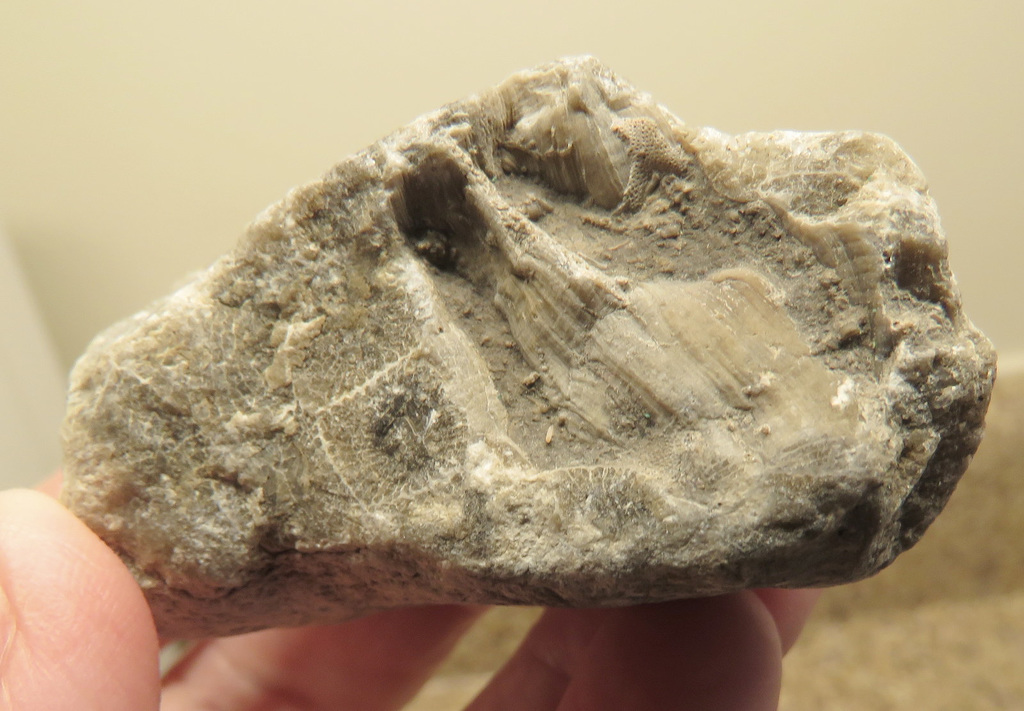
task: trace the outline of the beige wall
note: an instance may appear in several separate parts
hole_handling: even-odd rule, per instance
[[[58,431],[64,408],[64,379],[38,311],[4,233],[0,228],[0,332],[0,397],[0,489],[15,486],[31,486],[57,467],[60,461]]]
[[[88,3],[6,0],[0,3],[0,219],[10,234],[66,367],[96,331],[165,292],[183,273],[202,267],[229,246],[247,221],[290,186],[317,176],[332,163],[425,111],[494,83],[515,70],[566,54],[593,53],[688,121],[728,130],[862,128],[894,136],[924,168],[942,211],[968,311],[1004,350],[1024,348],[1024,326],[1017,311],[1024,250],[1016,222],[1023,190],[1024,3],[908,2],[642,2],[373,2],[152,2],[97,0]]]

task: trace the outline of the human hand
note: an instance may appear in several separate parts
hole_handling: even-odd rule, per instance
[[[335,626],[272,630],[202,642],[161,683],[157,665],[159,642],[145,599],[125,566],[87,527],[51,498],[37,491],[0,492],[0,704],[5,708],[32,710],[94,709],[136,711],[213,709],[224,711],[351,709],[358,711],[398,709],[413,696],[481,612],[483,607],[445,606],[397,609]],[[796,639],[817,594],[811,591],[758,590],[718,597],[608,610],[546,610],[521,647],[469,707],[470,711],[648,709],[776,709],[781,673],[781,656]]]

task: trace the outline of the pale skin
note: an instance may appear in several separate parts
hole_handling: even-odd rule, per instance
[[[143,594],[117,556],[53,498],[60,481],[55,477],[36,490],[0,491],[0,709],[139,711],[310,711],[348,709],[367,711],[397,710],[412,697],[485,607],[447,606],[398,609],[335,626],[274,630],[203,642],[162,681],[156,664],[160,643]],[[548,610],[519,649],[469,707],[469,711],[597,711],[630,709],[716,709],[722,711],[759,711],[777,708],[782,656],[796,640],[818,594],[813,591],[756,590],[718,597],[610,610]]]

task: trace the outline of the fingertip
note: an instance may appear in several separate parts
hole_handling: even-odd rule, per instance
[[[58,498],[61,490],[63,476],[62,471],[58,470],[38,485],[35,489],[55,499]]]
[[[474,710],[527,707],[541,711],[597,711],[640,707],[652,711],[686,708],[725,711],[766,711],[776,709],[781,685],[781,645],[774,620],[764,604],[750,591],[732,595],[606,610],[557,610],[545,612],[519,649],[469,707]]]
[[[397,709],[405,706],[472,623],[487,609],[481,606],[440,605],[392,609],[332,626],[265,630],[235,637],[216,639],[205,644],[166,677],[162,709],[231,708],[281,708],[281,699],[301,699],[300,708]]]
[[[815,604],[822,593],[821,589],[784,589],[764,588],[753,590],[775,621],[784,654],[794,645],[812,612]]]
[[[0,634],[5,700],[16,708],[113,708],[156,709],[159,703],[158,650],[155,628],[143,594],[122,562],[99,538],[54,499],[38,491],[14,490],[0,492],[0,590],[6,602]]]
[[[776,709],[781,685],[781,650],[775,625],[764,605],[748,592],[623,609],[595,635],[586,669],[573,680],[559,709],[608,709],[619,708],[672,709],[683,708],[749,711]]]

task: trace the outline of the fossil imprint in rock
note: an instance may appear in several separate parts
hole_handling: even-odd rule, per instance
[[[720,593],[755,586],[819,586],[867,577],[915,542],[944,504],[979,443],[995,370],[994,350],[963,314],[934,205],[913,162],[888,138],[857,132],[724,134],[691,128],[588,57],[521,72],[489,91],[430,113],[335,167],[322,180],[296,189],[253,222],[236,248],[187,286],[97,337],[73,370],[65,428],[65,502],[122,557],[142,585],[164,637],[228,634],[270,626],[336,621],[391,606],[437,602],[616,605]]]

